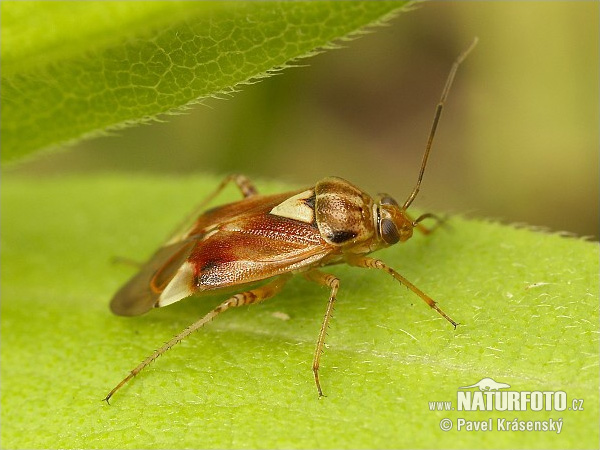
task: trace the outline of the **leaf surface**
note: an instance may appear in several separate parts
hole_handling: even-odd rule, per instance
[[[37,180],[5,176],[2,189],[1,318],[1,436],[3,448],[568,448],[595,448],[598,441],[598,244],[484,221],[451,218],[452,230],[437,230],[376,254],[439,302],[440,307],[461,324],[456,330],[386,274],[340,266],[326,268],[342,281],[320,371],[326,398],[318,400],[310,368],[314,347],[329,292],[298,277],[293,279],[281,294],[265,303],[229,311],[157,360],[114,397],[109,407],[100,399],[146,355],[221,301],[222,297],[192,298],[135,318],[114,317],[107,308],[111,295],[136,269],[110,262],[116,255],[143,261],[218,180],[210,177],[186,178],[102,176]],[[584,411],[430,411],[429,401],[450,401],[455,408],[458,388],[474,384],[486,376],[511,385],[511,391],[565,391],[570,401],[583,398]],[[441,419],[467,420],[562,420],[563,432],[490,432],[440,431]],[[257,182],[263,192],[276,192],[289,186]],[[222,202],[239,198],[233,188],[222,195]]]
[[[403,6],[405,2],[146,2],[22,2],[8,1],[1,4],[2,22],[1,136],[3,161],[12,161],[38,150],[61,145],[155,118],[160,114],[179,112],[203,98],[229,96],[243,84],[254,82],[279,70],[300,58],[354,35],[366,25],[378,23]]]

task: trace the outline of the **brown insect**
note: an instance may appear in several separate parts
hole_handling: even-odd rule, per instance
[[[140,315],[156,307],[163,307],[193,295],[235,290],[242,291],[229,298],[169,341],[142,362],[104,398],[107,402],[120,388],[160,355],[229,308],[261,302],[277,294],[293,274],[302,274],[306,279],[331,289],[313,359],[313,371],[319,397],[324,396],[319,381],[319,363],[339,284],[339,278],[321,271],[320,267],[341,263],[363,268],[372,268],[385,271],[416,294],[456,328],[457,323],[442,311],[432,299],[381,260],[364,256],[374,251],[410,239],[415,228],[424,233],[432,232],[420,223],[425,219],[432,218],[442,223],[434,214],[424,214],[414,220],[406,211],[418,194],[437,125],[454,77],[459,65],[476,44],[476,39],[469,48],[461,54],[453,64],[437,107],[416,185],[402,207],[389,195],[380,195],[376,200],[349,182],[337,177],[327,177],[313,187],[280,194],[260,195],[250,181],[242,175],[232,175],[226,178],[185,223],[115,295],[110,305],[115,314],[126,316]],[[242,200],[200,212],[229,182],[234,182],[244,196]]]

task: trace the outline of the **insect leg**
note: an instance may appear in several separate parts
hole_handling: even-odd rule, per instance
[[[192,333],[214,319],[216,316],[230,308],[261,302],[277,294],[283,287],[291,275],[286,274],[276,278],[264,285],[252,290],[237,294],[226,300],[199,320],[185,329],[166,343],[143,361],[126,377],[114,388],[109,393],[103,400],[108,403],[110,398],[123,386],[157,358],[187,337]]]
[[[445,217],[441,217],[432,213],[426,213],[419,216],[416,220],[412,221],[415,226],[422,234],[426,235],[430,234],[438,228],[442,226],[448,227],[447,218]],[[424,226],[421,222],[426,219],[433,219],[435,222],[433,226],[429,227]],[[406,217],[412,220],[412,218],[405,212]]]
[[[256,195],[258,192],[254,185],[246,176],[239,174],[230,174],[224,179],[214,191],[210,194],[190,213],[186,217],[182,222],[171,234],[166,244],[179,241],[185,233],[189,231],[190,227],[201,213],[205,210],[208,204],[215,199],[228,184],[233,181],[239,189],[245,199],[246,198]]]
[[[325,314],[319,334],[313,359],[313,370],[315,382],[318,390],[319,398],[324,396],[320,385],[318,372],[319,370],[320,358],[323,351],[324,344],[326,333],[333,311],[337,293],[339,286],[339,279],[331,274],[324,273],[318,270],[314,269],[304,273],[305,278],[309,280],[317,283],[323,286],[331,288],[331,291]]]
[[[230,174],[221,182],[215,191],[204,200],[203,205],[207,204],[219,194],[229,183],[233,181],[239,189],[242,194],[244,198],[250,197],[257,194],[258,192],[256,188],[252,182],[245,176],[240,174]]]
[[[144,264],[140,262],[130,258],[118,256],[113,256],[111,259],[111,263],[114,264],[120,264],[127,265],[140,269],[143,265]]]
[[[347,255],[346,259],[349,264],[357,267],[366,268],[373,268],[385,271],[417,295],[432,308],[448,321],[456,328],[458,324],[437,306],[436,302],[411,283],[405,278],[382,261],[381,260],[359,255]]]

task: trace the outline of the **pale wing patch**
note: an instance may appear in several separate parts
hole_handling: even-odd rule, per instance
[[[175,275],[167,285],[160,295],[157,302],[156,307],[162,307],[171,304],[190,296],[194,293],[193,286],[194,269],[192,264],[186,261],[178,270]]]
[[[314,191],[312,189],[300,193],[287,199],[283,202],[273,208],[270,212],[271,214],[292,219],[306,223],[313,223],[314,219],[314,208],[305,201],[314,195]]]

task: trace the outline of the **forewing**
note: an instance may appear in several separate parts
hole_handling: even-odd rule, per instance
[[[143,314],[155,306],[165,286],[169,284],[179,269],[189,256],[194,247],[194,240],[187,240],[161,247],[142,267],[139,272],[128,281],[114,296],[110,304],[111,311],[117,315],[130,316]]]
[[[240,217],[258,214],[271,204],[284,199],[287,193],[273,196],[256,196],[210,209],[192,220],[191,216],[186,219],[171,236],[169,240],[142,266],[138,273],[129,280],[114,296],[110,304],[111,310],[118,315],[130,316],[143,314],[156,306],[159,298],[167,286],[171,287],[163,297],[180,299],[192,293],[188,281],[194,274],[190,273],[190,266],[185,263],[194,246],[195,241],[202,238],[206,233],[213,232],[219,225]]]
[[[211,291],[261,281],[288,272],[299,270],[326,257],[334,249],[322,239],[315,225],[269,214],[240,216],[223,224],[202,239],[197,241],[185,264],[189,271],[194,273],[193,279],[175,278],[159,298],[157,306],[165,306],[181,299],[178,293],[187,290],[180,283],[189,282],[193,287],[195,292]]]
[[[111,302],[111,309],[115,314],[128,316],[142,314],[153,308],[167,305],[199,292],[216,290],[256,282],[287,272],[298,270],[327,256],[333,249],[321,236],[310,212],[315,203],[310,204],[311,190],[307,190],[268,196],[256,196],[209,210],[202,214],[188,230],[159,249],[134,277],[129,280],[115,295]],[[298,219],[293,219],[296,208],[300,208]]]

